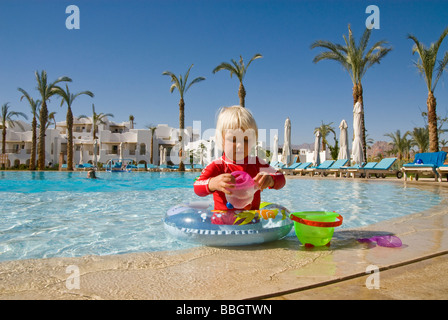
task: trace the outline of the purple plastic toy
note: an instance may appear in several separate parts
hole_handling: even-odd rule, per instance
[[[387,235],[383,236],[376,236],[369,238],[358,239],[359,242],[364,243],[376,242],[378,246],[386,247],[390,247],[394,248],[403,246],[402,245],[402,241],[396,236]]]
[[[254,195],[257,189],[254,181],[252,177],[247,173],[243,171],[235,171],[231,173],[235,178],[235,188],[231,189],[232,195],[226,195],[228,209],[242,209],[248,205],[252,203]]]

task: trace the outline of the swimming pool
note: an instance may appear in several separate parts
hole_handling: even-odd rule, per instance
[[[63,257],[72,257],[92,254],[101,255],[182,249],[194,246],[179,242],[165,232],[162,220],[164,214],[169,207],[187,201],[205,200],[194,194],[192,186],[197,173],[151,172],[121,173],[98,173],[99,180],[86,179],[86,172],[0,172],[0,257],[0,261],[34,258]],[[292,211],[325,210],[337,211],[345,218],[341,228],[353,228],[408,214],[419,212],[439,204],[443,197],[437,193],[385,182],[365,183],[358,180],[340,179],[290,179],[282,190],[264,190],[261,200],[280,203]]]

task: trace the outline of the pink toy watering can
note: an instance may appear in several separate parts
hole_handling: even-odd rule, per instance
[[[227,195],[226,193],[227,207],[229,209],[242,209],[248,205],[252,203],[254,195],[257,190],[257,187],[252,177],[247,173],[243,171],[235,171],[231,173],[235,178],[235,188],[231,189],[232,195]]]

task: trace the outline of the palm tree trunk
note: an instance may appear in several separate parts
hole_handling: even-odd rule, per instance
[[[70,105],[69,107],[68,105],[66,120],[67,124],[67,171],[73,171],[73,116]]]
[[[6,123],[3,124],[2,135],[2,154],[5,154],[6,152]],[[3,170],[6,166],[6,164],[2,163],[1,166],[1,167]]]
[[[179,156],[180,160],[179,167],[178,171],[185,171],[185,167],[183,162],[182,160],[183,152],[183,148],[184,122],[185,115],[184,112],[185,103],[183,99],[184,98],[181,98],[179,104],[179,128],[180,132],[179,139],[180,145]]]
[[[38,170],[44,170],[45,168],[45,139],[46,125],[48,118],[48,111],[46,103],[46,101],[43,101],[42,104],[39,117],[40,121],[39,139],[38,146]]]
[[[2,154],[5,154],[6,152],[6,127],[4,124],[2,131]]]
[[[240,101],[240,106],[244,108],[245,106],[245,100],[246,92],[242,82],[240,82],[238,94]]]
[[[436,110],[436,100],[432,92],[430,90],[428,93],[427,105],[428,111],[428,118],[429,140],[429,146],[430,152],[439,152],[438,141],[437,117]]]
[[[155,130],[151,130],[151,135],[150,150],[150,164],[153,164],[153,148],[154,134]]]
[[[32,143],[31,154],[30,159],[29,170],[35,170],[36,168],[36,161],[37,133],[37,121],[35,116],[33,116],[32,125]]]

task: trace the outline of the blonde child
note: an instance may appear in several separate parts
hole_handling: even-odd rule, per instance
[[[213,194],[214,204],[214,210],[228,210],[225,194],[231,194],[236,179],[230,174],[234,171],[246,171],[254,180],[259,189],[255,194],[252,203],[243,209],[255,210],[259,209],[261,199],[260,195],[262,190],[266,188],[281,189],[285,184],[285,176],[280,172],[278,172],[263,160],[253,156],[249,156],[249,152],[256,142],[258,137],[258,129],[255,120],[250,112],[246,109],[240,106],[222,107],[217,120],[216,137],[216,146],[222,146],[223,153],[222,157],[211,162],[202,172],[200,176],[194,183],[194,190],[197,195],[202,196]]]

